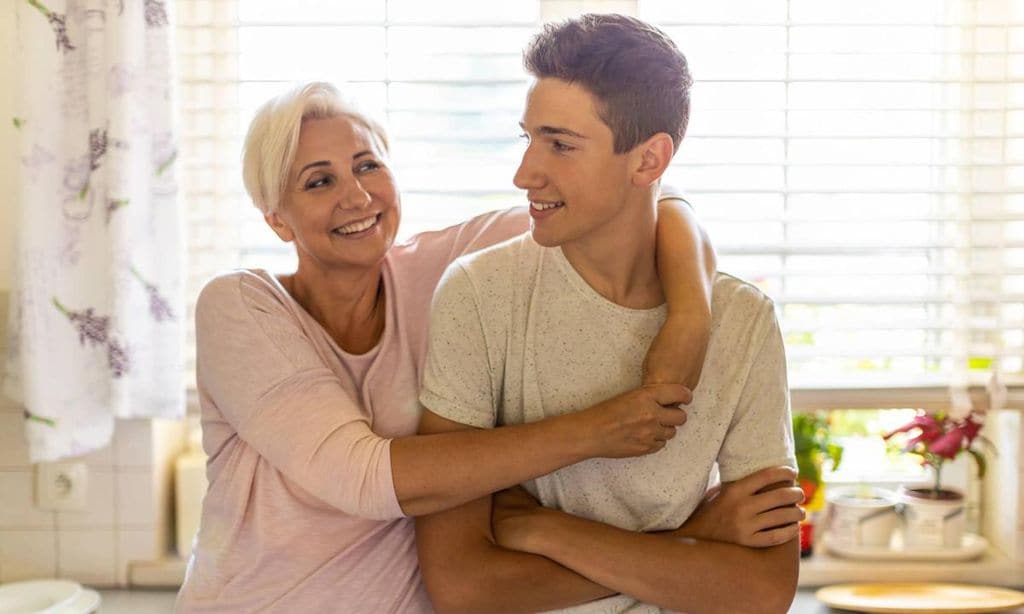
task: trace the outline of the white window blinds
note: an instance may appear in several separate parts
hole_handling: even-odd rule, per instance
[[[316,78],[334,81],[389,124],[404,206],[402,236],[460,221],[477,212],[521,202],[510,182],[522,149],[515,135],[527,83],[520,67],[520,51],[543,17],[593,10],[637,10],[638,15],[670,32],[687,56],[696,79],[691,127],[668,179],[688,193],[720,252],[722,268],[757,284],[777,301],[785,330],[792,385],[799,392],[831,386],[867,393],[848,402],[881,407],[890,386],[935,388],[983,381],[997,368],[1010,383],[1020,374],[1024,329],[1024,15],[1019,0],[918,0],[849,2],[830,0],[738,0],[710,3],[645,0],[633,2],[500,2],[385,0],[364,1],[177,0],[181,76],[183,191],[189,211],[190,297],[214,273],[237,265],[286,270],[293,262],[292,252],[270,233],[242,191],[239,165],[241,137],[255,107],[291,81]]]
[[[332,81],[365,110],[385,121],[392,141],[392,161],[402,190],[403,216],[399,239],[420,231],[458,223],[475,214],[523,202],[511,182],[521,150],[518,124],[528,82],[521,66],[521,52],[540,20],[537,0],[519,0],[490,3],[462,0],[385,0],[349,1],[303,0],[284,3],[277,0],[178,0],[178,20],[184,202],[189,206],[189,296],[194,298],[210,276],[233,267],[258,267],[280,272],[294,267],[294,250],[277,239],[251,204],[241,183],[240,150],[249,121],[258,105],[295,82],[314,79]]]
[[[1021,375],[1024,280],[1024,39],[1022,3],[998,1],[868,0],[752,0],[722,3],[682,3],[671,0],[641,0],[638,15],[666,30],[688,57],[695,80],[691,126],[670,173],[671,181],[690,194],[720,253],[721,268],[754,282],[776,300],[783,323],[793,388],[871,388],[983,384],[998,369],[1005,380]]]

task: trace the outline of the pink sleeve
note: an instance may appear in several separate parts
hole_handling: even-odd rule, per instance
[[[240,437],[275,468],[317,498],[349,514],[375,519],[389,519],[403,516],[394,491],[391,471],[390,441],[373,433],[364,414],[342,387],[334,372],[323,362],[297,319],[263,281],[249,273],[237,273],[213,279],[203,290],[196,305],[197,372],[199,384]]]
[[[413,236],[405,244],[394,247],[404,252],[429,254],[431,255],[446,254],[441,270],[460,256],[485,248],[515,237],[529,230],[529,215],[526,207],[515,207],[479,215],[463,223],[440,230],[424,232]]]

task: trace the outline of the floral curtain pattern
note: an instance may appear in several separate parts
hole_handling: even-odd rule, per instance
[[[25,427],[33,462],[83,454],[109,444],[115,417],[179,417],[183,412],[182,231],[175,178],[176,140],[173,118],[170,7],[162,0],[17,0],[17,77],[13,123],[19,146],[20,172],[14,196],[15,248],[5,392],[25,407]]]

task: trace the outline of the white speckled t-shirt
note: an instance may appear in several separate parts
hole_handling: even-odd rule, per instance
[[[421,403],[444,418],[477,427],[524,423],[583,409],[640,385],[642,359],[666,316],[665,306],[644,310],[628,309],[604,299],[580,277],[559,248],[541,248],[528,234],[456,261],[448,268],[435,295]],[[734,481],[764,467],[786,464],[795,467],[783,344],[771,300],[753,287],[733,277],[719,273],[714,286],[712,331],[701,380],[688,411],[688,421],[660,453],[633,459],[593,459],[570,466],[523,485],[547,506],[630,530],[647,531],[674,529],[684,522],[701,499],[716,461],[723,481]],[[621,595],[571,609],[575,612],[656,611]]]

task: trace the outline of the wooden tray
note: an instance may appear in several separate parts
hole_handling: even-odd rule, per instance
[[[816,598],[830,607],[872,613],[913,613],[918,614],[933,613],[937,614],[991,612],[1002,612],[1024,606],[1024,593],[1004,588],[973,585],[923,582],[919,583],[866,583],[835,585],[817,590]]]

